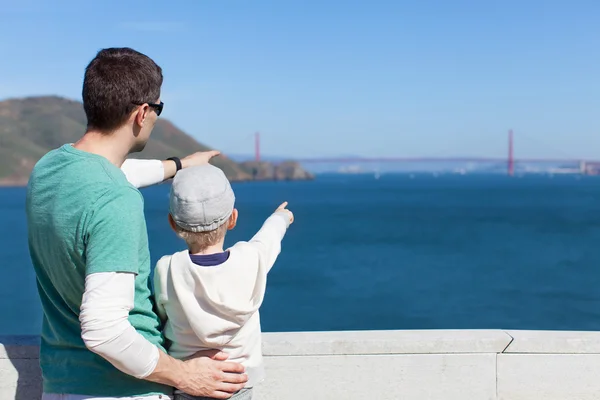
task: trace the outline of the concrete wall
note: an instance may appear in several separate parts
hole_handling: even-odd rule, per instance
[[[268,378],[258,389],[256,398],[284,400],[357,399],[363,400],[412,399],[469,400],[572,399],[577,400],[600,399],[600,332],[507,331],[499,330],[433,330],[429,331],[371,331],[347,332],[267,333],[263,335],[264,350]],[[40,386],[37,339],[28,337],[0,338],[0,400],[33,400],[39,398]]]

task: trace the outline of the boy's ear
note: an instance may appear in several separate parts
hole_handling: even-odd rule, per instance
[[[238,214],[239,216],[238,211],[237,209],[234,209],[231,216],[229,220],[228,230],[233,230],[237,224]]]
[[[177,227],[173,218],[172,217],[172,216],[169,212],[168,217],[169,223],[173,231],[177,232]]]

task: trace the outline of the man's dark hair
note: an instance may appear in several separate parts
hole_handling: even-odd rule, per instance
[[[107,134],[123,124],[137,105],[156,102],[160,96],[160,90],[163,82],[162,69],[151,59],[147,56],[130,48],[108,48],[99,51],[95,58],[86,67],[82,94],[84,108],[87,118],[88,129],[96,129]]]

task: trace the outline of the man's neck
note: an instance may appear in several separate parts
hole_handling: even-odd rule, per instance
[[[118,131],[108,134],[93,130],[88,130],[81,139],[74,144],[74,147],[83,151],[99,155],[109,160],[111,163],[120,168],[129,153],[129,145],[122,140],[122,135]]]
[[[218,243],[203,250],[198,250],[200,249],[193,247],[195,246],[189,246],[189,253],[192,255],[205,255],[216,254],[224,252],[223,245],[224,247],[224,240]]]

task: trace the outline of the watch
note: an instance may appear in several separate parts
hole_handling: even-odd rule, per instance
[[[180,158],[176,157],[171,157],[166,160],[169,160],[174,161],[176,165],[176,172],[181,170],[182,168],[182,164]]]

